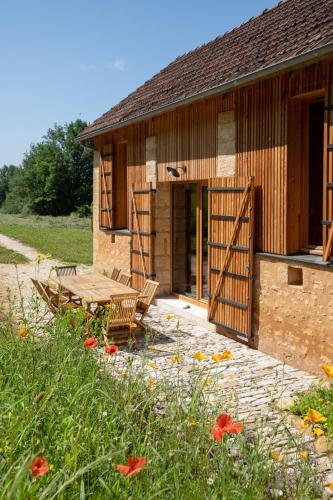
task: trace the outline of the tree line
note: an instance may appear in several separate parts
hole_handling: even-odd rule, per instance
[[[29,213],[41,215],[67,215],[77,210],[82,216],[89,212],[89,208],[92,202],[92,173],[93,153],[91,149],[85,148],[76,142],[77,135],[87,126],[86,122],[79,119],[63,126],[56,125],[46,133],[40,142],[30,146],[30,150],[26,153],[21,166],[5,165],[0,169],[0,203],[1,211],[8,213]]]

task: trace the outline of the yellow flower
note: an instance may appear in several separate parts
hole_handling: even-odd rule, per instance
[[[316,423],[325,423],[327,420],[328,419],[324,416],[318,411],[313,409],[309,409],[308,413],[304,419],[306,421]]]
[[[166,317],[167,320],[170,321],[174,319],[174,315],[172,314],[168,314]]]
[[[137,324],[133,322],[129,322],[128,325],[130,328],[136,328],[137,326]]]
[[[330,482],[328,486],[333,492],[333,482],[332,482],[331,483]]]
[[[152,345],[149,345],[148,348],[150,350],[156,350],[156,346]]]
[[[205,359],[206,359],[207,356],[204,353],[200,352],[195,352],[197,353],[193,353],[193,357],[198,361],[200,362]]]
[[[305,429],[309,427],[309,423],[305,421],[304,420],[301,424],[300,422],[299,428],[301,429]]]
[[[18,331],[19,336],[22,338],[23,338],[27,337],[28,333],[26,329],[22,327],[22,329],[21,327]]]
[[[320,436],[324,435],[324,430],[323,430],[319,428],[316,428],[312,430],[312,434],[316,437],[320,437]]]
[[[188,420],[188,424],[189,426],[193,426],[193,427],[197,425],[197,420],[196,422],[195,418],[191,417],[193,418],[191,418]]]
[[[157,370],[157,366],[156,363],[152,363],[148,366],[152,369],[155,370]]]
[[[172,355],[170,358],[170,359],[173,363],[177,363],[181,361],[182,357],[183,356],[177,355]]]
[[[333,378],[333,365],[329,365],[325,364],[326,365],[322,365],[322,368],[325,373],[328,377]]]
[[[226,350],[222,353],[217,353],[212,355],[212,360],[218,364],[220,363],[220,361],[231,359],[233,358],[233,355],[231,351],[227,350]]]
[[[157,384],[155,380],[151,379],[148,382],[148,384],[151,389],[155,389]]]
[[[304,460],[307,460],[309,455],[310,454],[306,451],[303,451],[299,452],[299,457]]]
[[[119,369],[118,371],[117,369],[117,374],[122,375],[124,375],[126,372],[126,370],[123,370]]]
[[[273,460],[277,462],[278,461],[281,459],[281,455],[279,451],[275,451],[273,452],[272,452],[271,456]]]
[[[45,260],[51,258],[51,255],[49,254],[37,253],[37,261]]]

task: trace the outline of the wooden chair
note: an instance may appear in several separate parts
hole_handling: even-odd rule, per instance
[[[77,304],[71,303],[69,298],[61,294],[54,291],[46,284],[38,280],[31,278],[32,281],[36,289],[41,297],[46,303],[48,307],[53,314],[57,314],[59,312],[63,312],[65,308],[61,307],[68,305],[68,307],[77,307]]]
[[[110,276],[111,279],[115,281],[116,281],[119,275],[120,271],[119,269],[115,267],[112,272]]]
[[[120,283],[125,284],[123,285],[129,286],[132,278],[131,275],[123,272],[120,272],[119,276],[117,277],[117,281]]]
[[[67,265],[65,266],[56,266],[55,268],[57,276],[57,277],[68,276],[77,275],[77,266],[75,265]]]
[[[110,304],[108,305],[107,322],[106,328],[104,334],[105,341],[112,338],[112,342],[116,344],[126,343],[131,338],[135,339],[134,333],[136,328],[130,324],[135,323],[135,316],[138,298],[138,297],[125,294],[111,298]]]
[[[145,328],[143,321],[144,318],[147,313],[149,308],[153,301],[156,295],[157,289],[160,283],[150,280],[146,280],[143,288],[141,292],[142,298],[139,297],[136,310],[136,320],[141,326]]]

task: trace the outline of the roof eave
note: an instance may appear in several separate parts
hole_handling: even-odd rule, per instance
[[[333,41],[325,45],[272,65],[229,81],[217,86],[171,103],[160,107],[146,113],[109,125],[99,128],[89,133],[80,135],[77,139],[81,143],[92,138],[129,125],[164,113],[173,110],[178,107],[218,94],[229,91],[235,88],[252,82],[261,78],[268,77],[275,73],[289,68],[296,65],[327,55],[333,51]]]

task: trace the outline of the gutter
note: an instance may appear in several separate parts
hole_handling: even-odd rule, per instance
[[[333,50],[333,41],[317,49],[311,50],[302,54],[272,65],[267,67],[226,82],[209,89],[160,107],[156,109],[111,125],[107,125],[89,133],[83,135],[76,140],[81,143],[86,140],[108,132],[149,118],[157,116],[183,105],[190,104],[203,99],[217,95],[266,77],[270,76],[279,71],[288,69],[293,66],[304,63],[317,58],[330,54]]]

